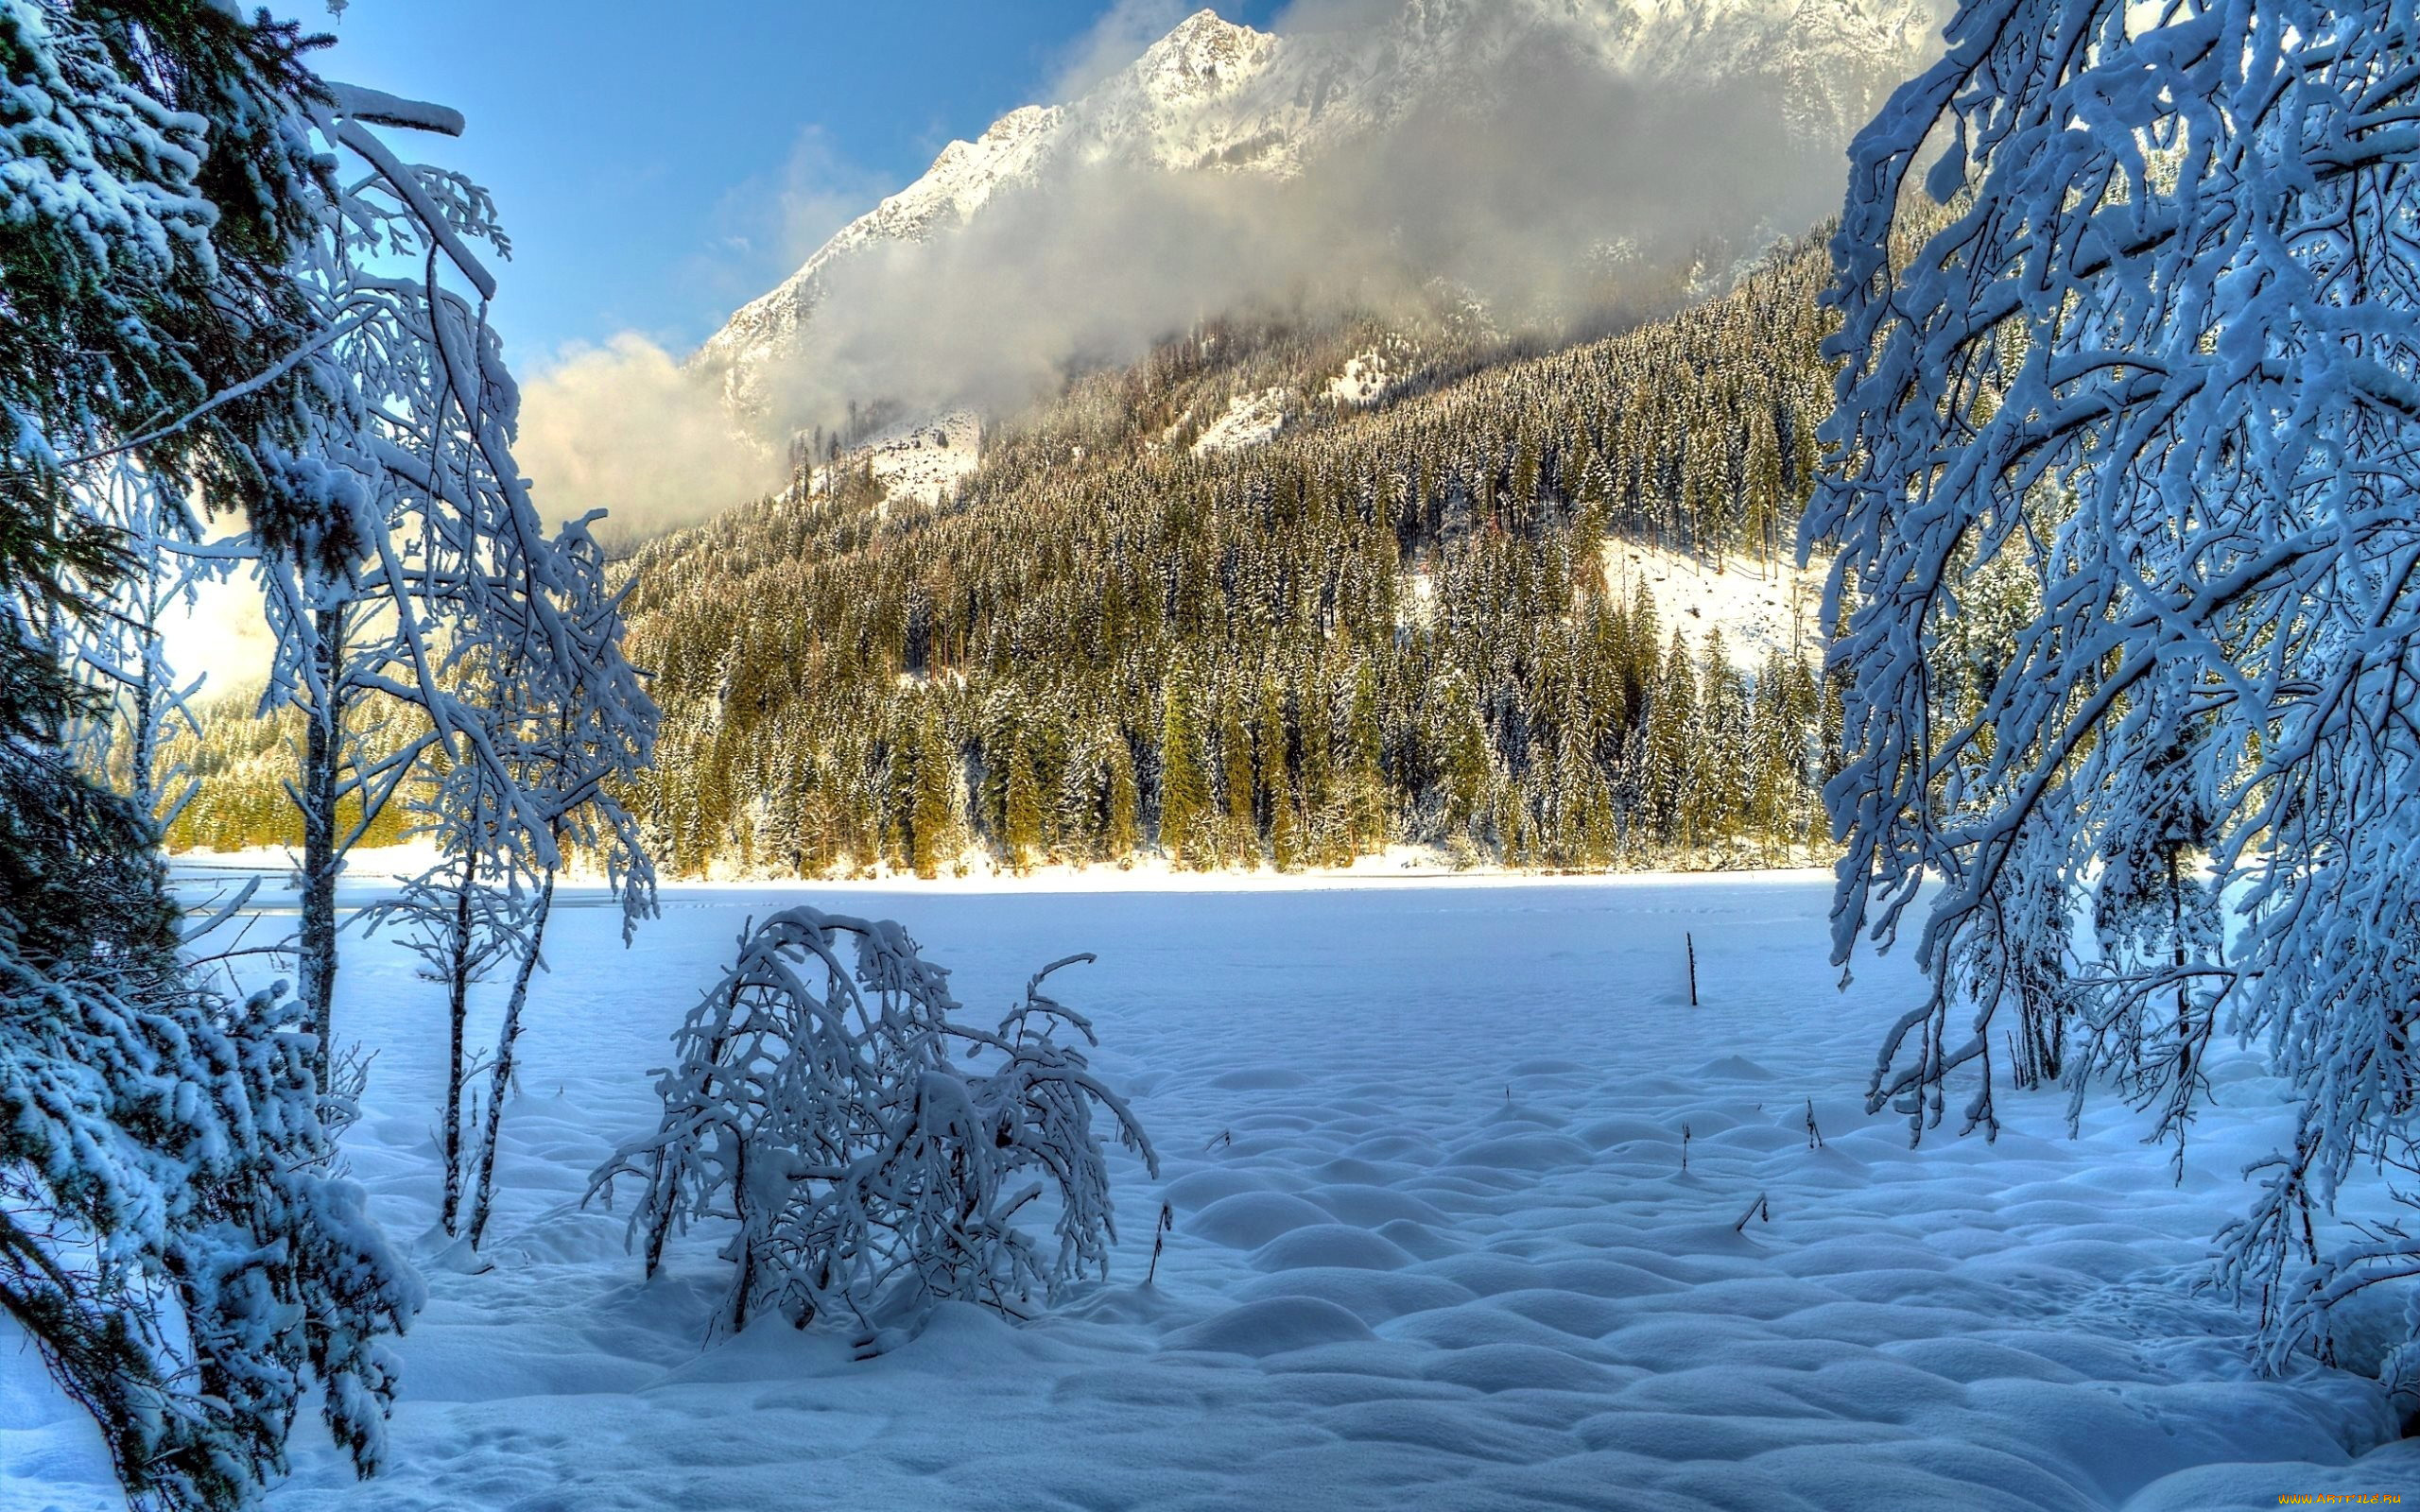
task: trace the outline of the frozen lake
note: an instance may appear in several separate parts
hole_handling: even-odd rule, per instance
[[[1443,882],[1241,890],[966,893],[837,886],[677,888],[628,953],[604,907],[562,912],[526,1036],[522,1095],[508,1106],[499,1210],[483,1275],[439,1263],[432,1134],[442,1068],[441,999],[394,947],[350,936],[337,1030],[379,1049],[368,1109],[348,1148],[382,1218],[428,1263],[431,1302],[406,1339],[389,1474],[356,1486],[311,1430],[276,1509],[1135,1508],[1737,1508],[2275,1506],[2280,1494],[2420,1489],[2420,1455],[2377,1445],[2394,1426],[2377,1384],[2333,1371],[2263,1382],[2244,1364],[2241,1317],[2187,1286],[2275,1122],[2275,1089],[2244,1056],[2215,1059],[2219,1099],[2179,1183],[2123,1105],[2100,1099],[2070,1141],[2060,1092],[2005,1097],[1997,1146],[1936,1133],[1911,1151],[1902,1118],[1864,1116],[1860,1096],[1881,1032],[1917,990],[1907,962],[1863,963],[1846,993],[1824,960],[1828,879],[1793,875],[1477,885]],[[837,1333],[764,1326],[711,1349],[701,1342],[726,1277],[698,1234],[652,1285],[622,1248],[622,1217],[576,1207],[589,1171],[621,1141],[652,1127],[667,1034],[753,918],[791,902],[903,919],[981,1017],[1007,1006],[1038,964],[1083,949],[1101,956],[1053,980],[1101,1032],[1098,1070],[1131,1096],[1164,1158],[1158,1181],[1115,1151],[1122,1246],[1111,1280],[1025,1328],[958,1307],[889,1356],[857,1364]],[[13,1356],[0,1364],[0,1504],[75,1511],[108,1505],[83,1431]],[[1155,1286],[1142,1285],[1161,1203],[1176,1214]],[[1702,1007],[1688,1006],[1683,936],[1695,938]],[[1761,1193],[1771,1219],[1734,1227]]]

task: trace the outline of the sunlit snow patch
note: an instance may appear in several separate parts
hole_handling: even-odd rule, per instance
[[[1219,419],[1211,423],[1194,442],[1193,449],[1198,455],[1246,448],[1269,441],[1282,429],[1288,418],[1287,403],[1290,392],[1284,387],[1274,387],[1253,393],[1236,396]]]
[[[976,470],[980,456],[980,420],[972,411],[956,411],[888,428],[843,455],[843,466],[870,463],[875,477],[885,486],[890,501],[933,503],[952,495],[960,481]],[[829,487],[828,469],[819,470],[818,487]]]
[[[1775,650],[1794,644],[1803,656],[1820,656],[1821,573],[1799,573],[1785,561],[1764,566],[1753,558],[1730,554],[1718,561],[1621,539],[1607,539],[1602,548],[1608,592],[1625,605],[1642,581],[1654,598],[1665,635],[1679,627],[1693,646],[1702,646],[1709,629],[1720,628],[1733,662],[1751,665]]]
[[[1325,392],[1328,399],[1335,404],[1356,405],[1368,404],[1382,397],[1393,380],[1384,354],[1374,349],[1351,358],[1340,373],[1329,381]]]

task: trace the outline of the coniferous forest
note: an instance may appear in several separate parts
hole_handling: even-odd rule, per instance
[[[1459,863],[1561,869],[1785,864],[1823,852],[1824,710],[1806,593],[1798,648],[1726,644],[1721,626],[1675,613],[1616,560],[1624,541],[1685,558],[1694,573],[1782,579],[1818,457],[1813,430],[1827,407],[1819,239],[1775,249],[1722,297],[1609,337],[1526,356],[1453,326],[1273,317],[1205,324],[1134,366],[1077,377],[1059,399],[994,427],[977,470],[945,500],[895,499],[846,452],[800,447],[786,491],[644,546],[629,560],[631,650],[666,711],[660,759],[632,798],[670,871],[809,876],[1122,862],[1155,853],[1180,868],[1340,867],[1396,843],[1428,847]],[[204,783],[171,839],[216,848],[277,841],[287,811],[273,784],[282,740],[233,702],[188,742]],[[1192,445],[1234,394],[1286,389],[1295,418],[1263,444],[1216,451]],[[1330,397],[1331,380],[1362,352],[1387,352],[1405,375],[1372,402]]]

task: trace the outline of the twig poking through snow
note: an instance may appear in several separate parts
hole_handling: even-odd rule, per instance
[[[1820,1133],[1814,1114],[1810,1098],[1806,1102],[1806,1127],[1807,1132],[1809,1148],[1818,1149],[1824,1147],[1824,1143]]]
[[[1146,1281],[1147,1287],[1155,1283],[1156,1266],[1163,1251],[1166,1238],[1173,1229],[1172,1206],[1164,1201],[1155,1229],[1154,1246]]]
[[[1761,1218],[1765,1222],[1771,1222],[1770,1209],[1766,1194],[1760,1193],[1735,1225],[1735,1232],[1744,1232],[1745,1226],[1751,1221]]]

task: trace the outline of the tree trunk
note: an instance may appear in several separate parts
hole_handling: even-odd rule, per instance
[[[2183,936],[2182,886],[2178,846],[2164,847],[2170,910],[2171,948],[2172,963],[2177,971],[2176,1000],[2178,1077],[2182,1084],[2191,1076],[2194,1038],[2188,993],[2183,972],[2187,960],[2186,943]]]
[[[467,1229],[474,1251],[480,1246],[492,1208],[493,1177],[500,1128],[501,1110],[511,1078],[522,1011],[531,978],[542,949],[555,885],[555,873],[549,869],[542,883],[525,950],[504,1011],[482,1131],[475,1151],[476,1166]]]
[[[333,1059],[332,1001],[337,967],[336,887],[339,864],[337,803],[341,756],[342,705],[337,684],[343,666],[343,610],[336,609],[316,611],[317,646],[313,657],[320,688],[307,713],[304,761],[301,785],[303,847],[302,881],[298,933],[298,972],[304,1027],[317,1039],[313,1056],[318,1081],[324,1091]]]
[[[462,860],[462,874],[457,891],[449,941],[448,976],[449,1057],[442,1139],[444,1174],[441,1223],[448,1236],[458,1235],[463,1189],[462,1114],[468,988],[474,966],[473,899],[476,871],[476,850],[466,849]]]
[[[154,783],[160,696],[157,689],[162,668],[156,634],[147,629],[143,641],[142,665],[131,694],[132,704],[130,713],[130,749],[127,790],[132,803],[147,822],[157,823],[159,797]]]

